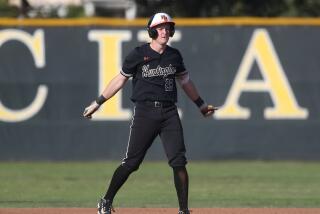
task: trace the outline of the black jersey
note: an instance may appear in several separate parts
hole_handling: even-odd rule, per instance
[[[133,87],[131,99],[133,102],[138,101],[162,101],[177,102],[177,93],[175,77],[186,73],[187,72],[184,65],[182,56],[178,50],[168,46],[166,48],[162,54],[160,54],[152,49],[148,43],[141,46],[137,47],[125,58],[122,69],[121,74],[127,77],[133,77],[132,82]]]

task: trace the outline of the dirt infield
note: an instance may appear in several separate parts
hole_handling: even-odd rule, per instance
[[[191,213],[194,214],[320,214],[320,208],[193,208]],[[0,214],[92,214],[96,213],[96,209],[88,208],[0,208]],[[117,208],[115,214],[177,214],[177,208]]]

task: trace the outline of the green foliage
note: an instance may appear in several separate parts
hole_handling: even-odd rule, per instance
[[[294,6],[295,8],[299,8],[299,10],[297,10],[297,15],[300,16],[307,16],[316,17],[320,16],[320,1],[318,0],[295,0],[294,2]]]
[[[251,162],[236,161],[228,162],[191,162],[188,165],[190,181],[190,207],[318,207],[320,203],[320,162],[261,162],[257,161]],[[95,207],[98,199],[104,194],[105,188],[118,164],[114,162],[89,162],[47,163],[38,162],[30,163],[10,163],[0,162],[0,207]],[[115,207],[177,207],[177,201],[173,181],[172,169],[164,162],[144,162],[137,172],[133,173],[115,198]]]
[[[0,0],[0,17],[16,17],[18,14],[18,9],[14,7],[9,6],[7,3],[8,0]]]
[[[320,0],[161,0],[157,1],[141,0],[136,0],[139,9],[137,15],[143,17],[150,16],[156,12],[163,11],[167,12],[173,16],[178,17],[222,17],[245,16],[268,17],[295,16],[299,17],[318,16],[320,15]]]
[[[320,0],[135,0],[137,4],[137,17],[148,17],[157,12],[162,11],[168,12],[170,14],[175,17],[235,17],[244,16],[267,17],[320,17]],[[0,17],[15,17],[19,15],[19,10],[16,8],[8,6],[8,0],[0,0]],[[83,7],[69,7],[69,13],[66,17],[84,17]],[[97,8],[96,13],[97,16],[109,16],[107,17],[119,16],[119,13],[111,10],[108,11]],[[44,17],[57,17],[56,10],[45,16]],[[43,17],[39,10],[38,17]]]
[[[70,18],[79,17],[83,17],[85,15],[84,12],[83,8],[78,6],[71,6],[67,9],[69,10],[68,15],[67,17]]]

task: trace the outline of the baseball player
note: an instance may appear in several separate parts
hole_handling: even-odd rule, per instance
[[[167,13],[157,13],[149,19],[147,27],[148,33],[152,40],[151,42],[140,46],[131,51],[124,61],[122,69],[118,75],[114,77],[101,94],[93,103],[86,108],[83,114],[85,118],[91,118],[94,112],[98,110],[100,106],[118,92],[125,84],[129,78],[132,78],[132,94],[131,99],[134,103],[134,113],[131,123],[130,132],[127,149],[125,157],[120,165],[115,171],[105,195],[98,204],[98,214],[110,214],[113,210],[112,205],[115,195],[128,178],[130,174],[138,169],[154,139],[159,135],[163,144],[169,164],[173,168],[174,179],[179,205],[179,214],[189,214],[188,205],[188,174],[185,166],[187,162],[185,155],[186,150],[183,135],[183,131],[175,103],[177,102],[177,97],[176,80],[179,82],[182,88],[187,95],[199,108],[202,114],[206,117],[211,116],[217,108],[205,103],[199,95],[185,68],[182,57],[179,51],[167,45],[169,38],[173,36],[175,31],[175,24]]]

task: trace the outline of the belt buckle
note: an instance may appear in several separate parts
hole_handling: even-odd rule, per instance
[[[154,101],[154,106],[158,108],[162,107],[162,103],[158,101]]]

